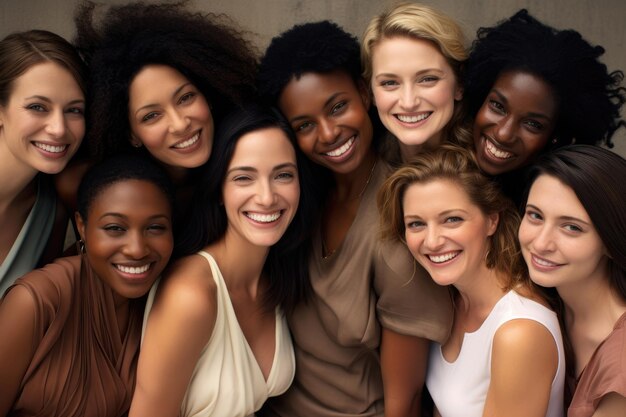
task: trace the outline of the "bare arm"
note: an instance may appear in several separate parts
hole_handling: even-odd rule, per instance
[[[178,416],[192,374],[201,353],[211,336],[217,315],[216,290],[208,264],[202,259],[195,255],[184,259],[176,265],[160,287],[148,320],[138,363],[136,388],[131,405],[129,417],[147,416]]]
[[[20,286],[16,286],[7,293],[0,305],[0,416],[5,416],[11,409],[16,397],[23,378],[34,354],[34,336],[36,323],[35,302],[28,290]]]
[[[608,394],[603,397],[593,415],[593,417],[623,417],[626,413],[626,397],[614,392]]]
[[[491,364],[491,380],[483,413],[484,417],[506,416],[511,417],[545,417],[549,401],[551,387],[558,365],[558,353],[555,341],[550,332],[542,325],[536,321],[524,319],[517,319],[506,323],[499,328],[494,337]]]
[[[419,411],[422,391],[425,379],[429,344],[428,340],[418,337],[403,335],[383,327],[381,346],[381,364],[384,389],[385,417],[396,417],[419,416]]]

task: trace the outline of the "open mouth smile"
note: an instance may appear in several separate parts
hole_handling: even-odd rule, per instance
[[[149,270],[152,264],[153,263],[149,263],[144,265],[135,267],[122,265],[120,264],[114,264],[115,268],[122,272],[126,274],[138,275],[143,274]]]
[[[279,219],[282,215],[282,211],[278,211],[276,212],[267,214],[248,212],[244,212],[245,216],[256,222],[263,223],[270,223],[274,222]]]
[[[341,146],[331,151],[324,153],[326,155],[332,157],[339,157],[343,155],[351,149],[353,145],[355,140],[355,136],[352,136],[350,139]]]
[[[51,145],[39,142],[32,142],[34,146],[47,152],[52,153],[61,153],[65,151],[70,146],[68,145]]]
[[[505,151],[498,147],[490,140],[485,138],[484,140],[485,142],[485,149],[489,154],[495,158],[500,159],[508,159],[513,157],[514,155],[513,153]]]
[[[197,132],[197,133],[188,139],[187,139],[172,146],[173,148],[180,149],[184,149],[188,148],[193,145],[199,140],[201,130]]]
[[[435,254],[430,254],[426,255],[431,262],[439,264],[447,262],[457,257],[461,252],[462,251],[453,251],[451,252],[434,255]]]
[[[422,121],[428,118],[433,113],[431,112],[426,112],[416,115],[411,115],[395,114],[394,116],[400,121],[404,123],[417,123]]]
[[[544,258],[539,257],[536,255],[532,254],[532,262],[541,267],[549,268],[553,268],[561,266],[562,264],[555,263]]]

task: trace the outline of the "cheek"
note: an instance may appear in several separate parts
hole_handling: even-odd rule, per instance
[[[405,238],[406,244],[413,257],[417,259],[419,254],[419,246],[421,245],[422,239],[418,234],[409,232],[405,232]]]

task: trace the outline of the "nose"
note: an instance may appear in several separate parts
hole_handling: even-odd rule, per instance
[[[177,110],[172,110],[170,117],[170,133],[177,134],[186,132],[190,125],[190,120],[184,112]]]
[[[51,112],[46,125],[46,132],[54,138],[61,138],[65,133],[66,129],[65,122],[65,118],[63,112],[55,110]]]
[[[440,249],[443,245],[445,240],[443,235],[438,227],[427,227],[426,231],[426,235],[424,241],[424,245],[426,249],[433,251]]]
[[[133,259],[141,259],[147,256],[150,251],[146,240],[144,235],[142,231],[135,231],[133,232],[129,232],[127,241],[124,247],[124,254],[129,257]]]
[[[258,204],[265,207],[269,207],[273,206],[276,202],[276,194],[274,189],[274,185],[271,182],[271,180],[263,180],[259,182],[257,193],[257,200],[256,198]]]
[[[503,143],[511,143],[515,141],[515,136],[514,121],[512,117],[505,116],[498,122],[495,131],[495,138],[498,142]]]
[[[408,111],[411,111],[418,107],[421,100],[419,96],[418,89],[413,87],[412,85],[404,85],[400,90],[400,98],[399,103],[402,108]]]
[[[554,251],[556,248],[556,246],[552,230],[551,228],[544,225],[537,230],[537,234],[533,240],[532,243],[533,248],[540,253],[545,253]]]
[[[340,132],[340,130],[336,123],[332,121],[324,119],[319,122],[319,138],[321,142],[329,144],[335,143],[338,139]]]

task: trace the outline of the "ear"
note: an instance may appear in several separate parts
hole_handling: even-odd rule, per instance
[[[360,78],[357,82],[357,88],[366,109],[369,110],[370,106],[372,102],[372,96],[370,91],[364,79]]]
[[[464,89],[461,85],[457,83],[457,85],[455,88],[454,100],[456,101],[460,101],[463,99]]]
[[[142,146],[142,142],[133,134],[131,132],[131,136],[130,143],[131,145],[136,148],[140,148]]]
[[[75,221],[80,237],[84,242],[85,238],[85,223],[78,211],[76,212],[75,213]]]
[[[495,232],[497,228],[499,221],[499,213],[494,213],[487,216],[487,236],[491,236],[496,233]]]

